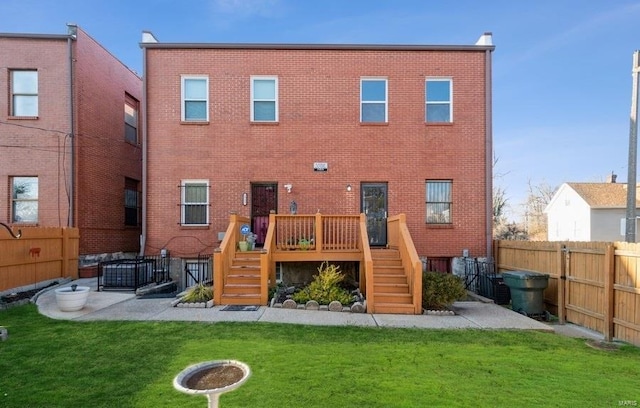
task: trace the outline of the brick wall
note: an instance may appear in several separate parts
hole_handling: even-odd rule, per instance
[[[472,256],[485,255],[485,159],[485,112],[485,53],[481,51],[321,50],[233,49],[168,49],[148,48],[147,53],[149,188],[147,252],[154,253],[165,246],[180,257],[211,251],[218,245],[217,232],[226,230],[230,211],[249,216],[251,207],[242,205],[242,193],[251,193],[251,183],[266,182],[278,183],[278,213],[288,213],[291,199],[297,202],[299,213],[356,214],[361,211],[360,186],[363,182],[387,182],[389,215],[405,213],[418,253],[425,256],[460,256],[462,249],[469,249]],[[209,179],[211,184],[210,226],[206,228],[180,227],[180,191],[178,187],[181,179]],[[180,124],[180,74],[209,75],[210,121],[206,124]],[[256,124],[250,122],[250,79],[251,75],[274,75],[279,79],[279,124]],[[453,78],[453,124],[426,125],[424,118],[424,80],[432,75]],[[388,78],[388,125],[360,125],[360,77],[379,76]],[[425,223],[425,183],[427,179],[453,179],[453,223],[450,228],[430,228]],[[313,172],[313,162],[327,162],[329,170],[324,173]],[[290,195],[282,186],[287,183],[294,184]],[[346,191],[346,184],[354,186],[351,192]]]
[[[71,160],[69,77],[68,43],[64,36],[45,36],[34,38],[0,36],[0,90],[6,95],[0,99],[0,221],[8,223],[11,216],[10,177],[15,176],[37,176],[39,181],[38,214],[38,226],[61,227],[70,225],[69,215]],[[124,104],[126,92],[141,102],[142,96],[142,80],[79,28],[77,38],[73,43],[74,65],[76,170],[74,210],[75,224],[80,230],[80,254],[138,250],[140,228],[124,226],[124,189],[125,177],[141,180],[141,150],[139,145],[133,145],[124,141]],[[27,119],[9,117],[10,94],[9,73],[10,69],[38,69],[38,117]]]
[[[141,146],[126,142],[124,138],[124,106],[127,93],[138,101],[142,101],[142,83],[140,78],[125,66],[92,38],[82,31],[78,30],[75,67],[78,134],[76,140],[77,158],[77,224],[81,231],[80,254],[123,251],[138,251],[140,228],[124,226],[124,194],[125,178],[142,181]]]

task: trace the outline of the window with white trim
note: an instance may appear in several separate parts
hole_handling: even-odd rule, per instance
[[[209,225],[209,180],[183,180],[180,185],[181,195],[181,225],[194,226]]]
[[[447,78],[430,78],[425,81],[425,121],[428,123],[450,123],[453,121],[452,116],[452,80]]]
[[[38,200],[39,196],[38,189],[38,177],[27,177],[17,176],[11,178],[11,219],[12,223],[23,223],[36,224],[38,221]]]
[[[209,121],[209,94],[208,77],[204,76],[182,76],[181,81],[181,120],[187,122],[193,121],[196,122],[204,122]]]
[[[11,96],[10,100],[11,106],[10,110],[11,116],[18,117],[38,117],[38,72],[35,70],[12,70],[10,75],[11,85]]]
[[[361,81],[360,98],[361,102],[361,112],[360,117],[361,123],[387,123],[387,79],[381,78],[362,78]]]
[[[137,100],[131,96],[127,94],[125,97],[124,111],[125,133],[125,140],[133,144],[138,144],[138,116],[139,104]]]
[[[452,180],[426,180],[426,224],[452,224]]]
[[[278,77],[267,77],[251,76],[251,121],[256,122],[278,122]]]

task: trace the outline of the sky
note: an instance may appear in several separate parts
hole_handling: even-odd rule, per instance
[[[151,31],[160,42],[283,43],[473,45],[484,32],[493,33],[493,102],[494,184],[504,190],[508,200],[510,220],[519,221],[529,186],[557,187],[566,182],[605,182],[612,172],[620,183],[628,179],[628,155],[631,124],[633,52],[640,48],[640,0],[451,0],[447,1],[423,0],[137,0],[0,0],[0,33],[66,34],[66,23],[75,23],[130,68],[142,75],[142,52],[139,45],[143,31]]]

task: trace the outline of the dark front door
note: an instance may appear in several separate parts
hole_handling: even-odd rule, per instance
[[[269,215],[271,211],[277,211],[277,184],[271,183],[252,183],[251,188],[251,206],[252,232],[257,235],[256,241],[256,245],[263,246],[269,222]]]
[[[386,246],[387,242],[387,183],[364,183],[361,185],[362,211],[366,216],[368,237],[370,246]]]

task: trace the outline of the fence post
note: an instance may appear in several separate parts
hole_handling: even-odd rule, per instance
[[[604,340],[608,342],[612,341],[614,330],[614,324],[613,320],[614,316],[614,285],[615,263],[615,246],[612,244],[608,244],[605,251],[604,278]]]
[[[566,324],[566,307],[565,300],[566,278],[566,267],[567,269],[565,253],[564,255],[565,246],[559,243],[556,246],[558,269],[557,300],[558,306],[558,315],[560,324]]]

